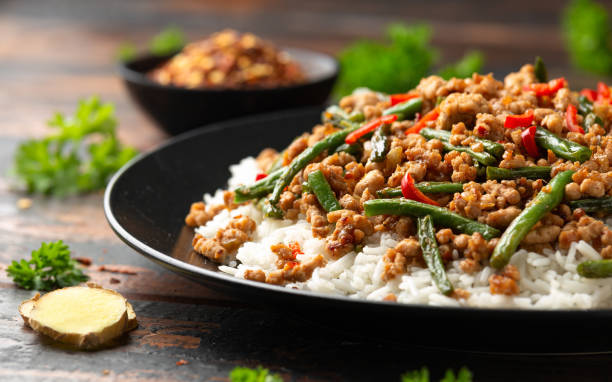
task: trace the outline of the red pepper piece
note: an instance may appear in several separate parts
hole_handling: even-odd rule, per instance
[[[534,114],[533,110],[528,110],[526,113],[518,115],[508,115],[505,120],[504,127],[506,128],[513,129],[519,127],[526,127],[530,126],[533,122],[534,118]]]
[[[584,88],[586,89],[581,90],[580,93],[580,94],[584,96],[592,102],[595,102],[596,98],[597,100],[598,93],[594,90]]]
[[[402,193],[405,198],[432,205],[439,206],[439,203],[431,199],[421,192],[415,185],[414,180],[410,174],[407,171],[401,181],[401,187]]]
[[[597,86],[597,99],[595,99],[599,102],[604,102],[602,101],[610,102],[611,95],[610,88],[604,83],[600,81]]]
[[[523,131],[521,135],[523,145],[525,149],[530,156],[535,158],[539,156],[539,151],[535,141],[536,126],[531,126]]]
[[[291,250],[292,256],[294,260],[298,254],[303,254],[299,243],[297,242],[290,242],[288,246]]]
[[[403,93],[399,94],[394,94],[390,95],[390,98],[391,106],[393,106],[411,99],[416,98],[419,96],[417,93]]]
[[[423,116],[417,123],[405,131],[405,134],[419,134],[422,129],[426,127],[428,122],[437,120],[440,114],[439,107],[436,107],[431,111]]]
[[[256,181],[258,181],[262,179],[267,177],[269,175],[264,173],[260,173],[256,175],[255,180]]]
[[[583,133],[584,135],[584,130],[582,128],[577,122],[577,109],[574,105],[570,104],[569,104],[566,111],[566,122],[568,130],[572,132],[576,132]]]
[[[566,83],[565,79],[563,77],[554,79],[546,83],[537,83],[526,85],[524,88],[525,91],[530,91],[534,92],[538,96],[551,96],[555,94],[559,90],[564,87]]]
[[[375,119],[365,124],[361,127],[348,135],[344,141],[348,144],[352,144],[356,142],[360,138],[370,132],[374,130],[378,127],[383,124],[389,124],[395,121],[398,117],[394,114],[390,114]]]

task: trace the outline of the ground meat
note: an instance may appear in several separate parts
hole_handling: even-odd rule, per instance
[[[349,112],[356,110],[363,111],[366,106],[374,106],[382,101],[378,93],[369,91],[365,91],[361,92],[357,92],[353,94],[344,97],[339,101],[339,106]]]
[[[275,264],[277,268],[281,269],[285,267],[288,262],[294,262],[296,259],[296,254],[290,247],[283,243],[280,243],[272,245],[270,248],[273,253],[277,255],[278,258]]]
[[[361,205],[359,199],[350,194],[346,194],[340,198],[339,201],[340,205],[345,209],[350,210],[352,210],[356,212],[360,212],[361,210]]]
[[[327,220],[325,211],[320,206],[314,194],[308,193],[303,195],[299,202],[300,212],[306,215],[306,220],[311,224],[313,236],[320,238],[324,238],[329,232],[329,225]]]
[[[415,233],[414,223],[411,218],[404,216],[385,216],[381,215],[375,220],[373,220],[374,228],[375,232],[393,232],[400,237],[406,237]]]
[[[503,270],[502,274],[494,274],[489,277],[490,291],[491,294],[516,295],[521,291],[517,282],[520,278],[520,274],[517,268],[512,265],[507,265]]]
[[[514,151],[506,150],[501,158],[503,158],[499,165],[500,168],[506,168],[511,169],[515,168],[526,167],[527,163],[525,157],[520,154],[516,154]],[[514,131],[520,133],[519,129]]]
[[[326,238],[326,243],[325,247],[327,252],[331,257],[336,259],[351,251],[355,245],[361,243],[365,236],[370,235],[374,232],[372,224],[367,218],[350,210],[339,210],[327,213],[327,218],[330,223],[335,223],[335,228],[332,234]]]
[[[382,173],[378,170],[374,170],[367,173],[356,185],[354,191],[354,195],[361,196],[366,189],[372,194],[374,194],[385,186],[385,179]]]
[[[319,254],[300,263],[296,262],[287,262],[282,269],[271,271],[266,274],[266,272],[262,270],[246,270],[243,276],[245,279],[277,285],[282,285],[293,282],[304,282],[310,279],[315,268],[324,266],[326,262],[323,256]]]
[[[236,250],[244,243],[249,240],[256,227],[256,222],[247,216],[241,215],[237,215],[231,219],[227,226],[218,230],[214,238],[206,238],[198,233],[194,237],[192,244],[195,251],[216,262],[226,264],[233,259]]]
[[[470,79],[465,80],[466,87],[465,90],[468,93],[476,94],[480,94],[487,99],[489,99],[497,96],[499,91],[503,88],[503,84],[493,78],[492,74],[482,75],[474,73]]]
[[[451,151],[444,156],[444,162],[448,164],[452,167],[453,171],[450,179],[454,182],[458,182],[462,183],[472,181],[476,179],[477,173],[477,168],[473,164],[471,156],[465,152]]]
[[[536,82],[533,65],[528,64],[521,67],[518,73],[510,73],[505,77],[504,82],[505,88],[509,94],[517,95],[522,93],[523,89],[525,86]]]
[[[190,210],[188,214],[185,219],[185,224],[191,227],[197,227],[205,224],[210,220],[217,214],[225,208],[225,205],[221,204],[209,206],[208,207],[202,202],[196,202],[191,205]]]
[[[308,134],[303,134],[303,135],[295,139],[286,149],[283,154],[283,165],[285,166],[289,164],[293,159],[308,147]]]
[[[553,99],[553,103],[556,110],[558,111],[565,112],[568,106],[572,101],[570,90],[566,88],[561,88],[563,89],[558,90]]]
[[[478,137],[496,141],[503,139],[506,130],[504,126],[504,122],[505,118],[501,120],[493,115],[488,113],[479,113],[476,117],[476,122],[474,131],[478,136]]]
[[[565,249],[569,248],[572,242],[583,240],[591,245],[598,250],[601,250],[603,256],[605,251],[606,256],[612,255],[612,230],[600,220],[582,214],[577,212],[583,210],[574,210],[577,220],[572,220],[563,227],[559,235],[559,247]]]
[[[554,225],[543,225],[543,224],[539,226],[537,225],[532,228],[522,242],[523,245],[527,245],[542,244],[551,243],[555,241],[559,235],[561,231],[561,227]]]
[[[414,238],[408,238],[401,241],[393,248],[388,249],[383,257],[384,267],[383,273],[381,277],[383,281],[389,281],[397,276],[406,272],[408,266],[424,266],[424,261],[422,258],[419,242]]]
[[[445,130],[450,130],[454,123],[463,122],[469,127],[474,126],[476,119],[476,115],[480,113],[488,113],[490,109],[489,105],[484,97],[480,94],[452,93],[440,105],[440,115],[437,120],[437,128]]]
[[[469,274],[474,273],[480,270],[481,266],[479,262],[473,259],[469,258],[461,261],[460,260],[459,266],[462,271]]]
[[[260,152],[256,159],[257,165],[259,169],[263,172],[267,172],[270,167],[275,161],[278,157],[278,152],[274,149],[270,148],[266,148]]]
[[[544,117],[541,122],[541,125],[546,128],[550,131],[558,135],[560,135],[564,127],[565,117],[560,113],[552,112]],[[549,108],[545,110],[550,110]]]
[[[506,208],[491,212],[487,215],[486,220],[486,224],[490,225],[497,228],[505,228],[520,214],[521,210],[515,206],[511,206]]]

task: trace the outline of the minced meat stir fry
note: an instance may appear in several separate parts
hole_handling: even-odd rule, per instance
[[[416,88],[404,94],[386,95],[369,91],[358,91],[323,112],[322,123],[297,138],[281,153],[266,148],[256,159],[262,171],[252,183],[227,192],[225,206],[205,206],[202,202],[194,203],[185,221],[192,226],[203,225],[223,208],[233,208],[242,203],[254,203],[271,219],[296,219],[302,215],[311,225],[313,236],[324,239],[327,258],[338,259],[352,251],[360,251],[366,237],[378,232],[392,232],[402,240],[384,255],[383,281],[389,281],[409,271],[412,266],[428,267],[439,290],[446,295],[465,298],[467,291],[453,289],[445,274],[445,265],[454,259],[460,259],[460,269],[469,274],[489,265],[498,270],[489,279],[491,294],[518,295],[520,274],[508,261],[519,248],[540,252],[545,249],[567,249],[572,242],[584,240],[600,252],[604,260],[585,262],[577,268],[584,277],[609,277],[612,259],[612,231],[601,219],[612,210],[612,111],[610,87],[600,82],[596,90],[571,91],[564,77],[548,81],[542,62],[535,65],[526,65],[500,82],[490,75],[475,74],[470,78],[445,80],[437,76],[424,77]],[[237,216],[211,240],[196,234],[193,247],[201,254],[216,261],[224,261],[254,230],[255,222],[248,217]],[[272,249],[279,257],[277,272],[250,271],[244,276],[253,280],[278,284],[309,279],[314,268],[326,264],[321,256],[302,264],[294,259],[296,250],[280,246]]]

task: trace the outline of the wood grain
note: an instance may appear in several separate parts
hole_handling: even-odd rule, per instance
[[[429,365],[436,380],[446,368],[470,367],[479,381],[552,380],[608,380],[611,355],[531,356],[465,353],[441,349],[418,348],[408,343],[386,343],[326,329],[291,315],[290,310],[274,311],[257,306],[257,301],[236,301],[216,291],[166,271],[133,252],[116,238],[103,218],[101,193],[59,200],[35,197],[31,209],[19,210],[17,200],[24,196],[11,188],[11,181],[5,176],[0,177],[0,381],[227,381],[228,372],[237,365],[267,367],[281,374],[286,381],[397,381],[403,371]],[[552,75],[564,75],[579,86],[594,84],[595,78],[570,70],[558,22],[561,12],[558,2],[517,0],[512,2],[450,1],[382,1],[216,0],[90,1],[0,1],[0,174],[7,174],[15,148],[21,139],[44,135],[48,130],[44,122],[56,111],[71,112],[80,98],[95,94],[116,105],[121,140],[143,150],[151,149],[168,138],[132,104],[115,72],[115,51],[122,41],[132,41],[143,45],[152,35],[170,23],[182,27],[192,40],[226,27],[252,31],[277,43],[335,53],[349,42],[359,38],[379,39],[389,22],[427,20],[434,28],[433,44],[443,52],[442,63],[457,59],[468,49],[481,49],[487,57],[486,70],[501,76],[540,54],[548,62]],[[80,352],[57,345],[24,327],[17,312],[18,303],[34,293],[16,288],[4,272],[10,261],[23,258],[43,242],[59,239],[68,243],[76,256],[90,257],[93,263],[85,269],[94,281],[124,294],[133,304],[140,320],[139,327],[109,348],[93,352]],[[406,323],[390,323],[390,330],[405,330]],[[100,271],[100,266],[129,271],[122,273]],[[179,359],[188,360],[188,365],[176,366]],[[604,3],[612,12],[611,2]]]

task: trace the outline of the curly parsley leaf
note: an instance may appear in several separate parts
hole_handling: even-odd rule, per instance
[[[181,29],[171,26],[163,30],[155,36],[154,36],[149,45],[150,50],[153,55],[163,56],[178,52],[182,49],[185,44],[185,37]]]
[[[77,266],[77,262],[70,257],[70,249],[60,240],[56,242],[42,243],[40,249],[32,251],[30,260],[13,261],[7,269],[7,273],[14,281],[18,285],[25,289],[43,291],[75,285],[88,280],[88,276]]]
[[[387,33],[388,43],[381,43],[369,41],[359,41],[349,46],[339,54],[341,70],[335,92],[340,96],[348,94],[358,87],[367,87],[371,89],[388,93],[394,93],[403,92],[417,85],[421,78],[426,75],[438,56],[436,50],[429,45],[432,30],[426,25],[405,26],[395,23],[388,28]]]
[[[576,67],[599,74],[607,75],[612,74],[612,30],[610,18],[603,6],[590,0],[573,0],[566,8],[563,14],[563,23],[565,35],[566,45],[573,63]]]
[[[446,66],[439,71],[439,75],[446,80],[454,77],[459,78],[464,78],[471,77],[473,73],[478,73],[482,68],[484,60],[482,53],[476,51],[472,51],[466,53],[458,62]]]
[[[230,382],[283,382],[283,380],[278,374],[270,375],[269,370],[261,367],[258,367],[255,369],[244,367],[236,367],[231,371],[229,376]]]
[[[122,147],[116,136],[116,120],[114,114],[114,107],[108,103],[101,103],[97,96],[80,101],[74,116],[67,117],[57,112],[47,124],[57,132],[41,139],[29,140],[20,144],[14,156],[13,173],[23,184],[28,192],[59,196],[88,192],[104,188],[112,174],[138,153],[132,147]]]

